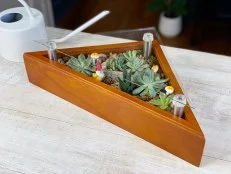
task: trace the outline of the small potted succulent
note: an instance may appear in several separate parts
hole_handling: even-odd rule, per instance
[[[186,14],[187,12],[186,6],[187,0],[151,0],[151,1],[148,5],[149,10],[154,11],[159,11],[161,12],[159,22],[158,28],[161,34],[166,37],[172,37],[176,36],[181,33],[182,27],[182,16]]]

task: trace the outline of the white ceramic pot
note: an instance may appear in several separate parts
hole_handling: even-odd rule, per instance
[[[158,27],[161,34],[166,37],[173,37],[179,35],[182,29],[182,16],[179,16],[174,18],[170,18],[165,16],[164,13],[161,13],[159,21],[159,25]]]

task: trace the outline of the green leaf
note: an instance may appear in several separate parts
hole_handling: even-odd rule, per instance
[[[153,99],[148,102],[150,103],[157,106],[161,106],[161,104],[162,104],[160,100]]]
[[[140,94],[141,97],[143,97],[149,94],[149,89],[146,87]]]
[[[151,97],[155,97],[157,93],[156,92],[154,88],[150,87],[149,88],[149,93]]]
[[[135,91],[134,89],[132,93],[135,95],[137,95],[143,91],[146,87],[147,86],[142,85],[144,86],[141,86],[135,89]]]

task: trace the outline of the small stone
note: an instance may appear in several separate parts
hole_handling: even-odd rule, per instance
[[[65,64],[64,60],[61,58],[60,57],[57,61],[59,62],[57,63],[64,64]]]
[[[61,58],[64,60],[63,61],[66,63],[68,60],[69,62],[70,57],[66,56]]]

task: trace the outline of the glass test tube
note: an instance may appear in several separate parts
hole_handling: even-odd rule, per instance
[[[145,33],[143,36],[144,43],[143,54],[144,57],[147,58],[151,55],[152,47],[152,42],[154,38],[152,33]]]
[[[172,101],[173,107],[173,114],[176,116],[182,117],[184,113],[184,108],[186,104],[186,97],[182,94],[176,94],[173,99],[173,103]]]
[[[48,53],[49,59],[53,61],[57,61],[56,49],[57,47],[55,42],[51,41],[50,41],[47,43],[48,47]]]

